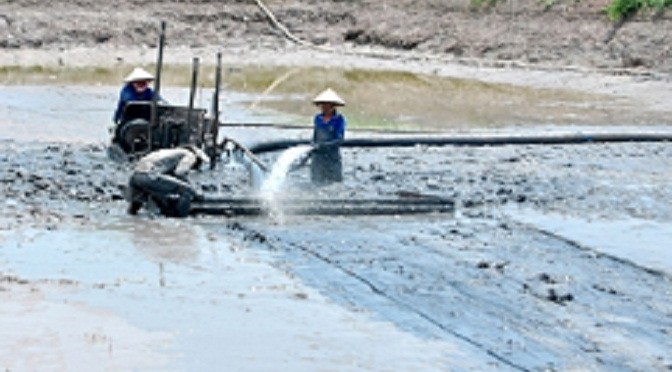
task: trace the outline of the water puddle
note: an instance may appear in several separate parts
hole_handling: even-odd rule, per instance
[[[633,218],[606,219],[602,218],[591,218],[587,216],[573,216],[565,214],[535,211],[530,209],[510,208],[506,212],[512,219],[565,238],[577,243],[581,246],[621,260],[625,260],[649,269],[672,274],[672,253],[669,249],[669,244],[672,240],[672,228],[669,223]]]
[[[37,308],[30,312],[17,313],[8,333],[14,337],[0,343],[11,346],[32,323],[55,330],[61,335],[60,344],[54,345],[52,336],[35,333],[30,347],[47,358],[62,355],[78,366],[87,362],[81,351],[71,350],[76,344],[71,338],[93,336],[104,351],[103,359],[119,366],[125,357],[135,368],[154,358],[178,370],[210,370],[223,365],[232,370],[313,370],[323,368],[380,370],[392,365],[408,370],[430,370],[450,362],[450,358],[476,360],[476,351],[457,340],[426,340],[401,331],[389,323],[373,319],[366,313],[357,313],[332,303],[317,292],[269,264],[274,260],[263,252],[248,249],[238,240],[227,238],[227,230],[221,227],[221,221],[145,220],[123,218],[98,225],[81,228],[64,226],[52,231],[26,229],[19,233],[5,232],[0,261],[28,285],[46,280],[67,284],[73,288],[65,293],[46,291],[48,297],[36,301]],[[65,322],[59,318],[69,310],[63,304],[77,304],[79,319]],[[56,323],[44,325],[41,316],[51,316]],[[71,323],[78,334],[58,328]],[[390,345],[404,352],[390,354]],[[17,358],[22,361],[26,354],[22,349]],[[164,369],[149,364],[147,369]],[[4,362],[4,353],[0,352],[0,363]],[[18,290],[13,287],[8,293],[15,294]],[[11,303],[24,304],[20,298]]]
[[[322,68],[256,67],[228,66],[224,69],[222,102],[225,122],[236,123],[288,123],[309,127],[316,110],[311,101],[314,95],[326,87],[332,87],[346,99],[348,105],[342,110],[348,120],[349,128],[393,130],[423,130],[438,131],[480,128],[497,128],[513,126],[582,125],[649,125],[669,122],[669,116],[663,113],[643,112],[636,103],[619,98],[554,89],[536,89],[503,84],[484,83],[472,80],[447,78],[403,72]],[[113,69],[99,68],[69,68],[15,67],[0,67],[0,85],[71,86],[76,100],[69,94],[60,99],[73,103],[72,109],[92,110],[88,103],[93,98],[105,98],[105,111],[112,111],[120,83],[131,67],[123,65]],[[187,102],[187,98],[191,67],[186,65],[165,66],[162,77],[164,89],[180,90],[176,103]],[[203,107],[210,107],[209,90],[214,85],[214,70],[212,66],[203,66],[199,90],[202,98],[196,103]],[[46,116],[77,116],[65,108],[48,106]],[[43,111],[39,104],[32,104],[32,110]],[[97,93],[91,95],[89,87],[98,87]],[[42,89],[31,89],[39,98]],[[111,114],[107,113],[103,119],[107,123]],[[94,110],[103,110],[103,106],[95,106]]]

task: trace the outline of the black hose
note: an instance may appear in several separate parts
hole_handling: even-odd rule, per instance
[[[444,213],[454,213],[455,206],[453,200],[432,196],[423,196],[411,198],[399,198],[335,199],[294,199],[278,200],[276,207],[287,215],[320,215],[343,216],[381,215],[398,215]],[[269,210],[264,201],[257,198],[213,198],[193,203],[191,207],[191,215],[219,215],[231,217],[238,216],[255,216],[268,214]]]
[[[339,147],[412,147],[417,145],[436,146],[452,145],[457,146],[490,146],[513,145],[537,145],[560,144],[607,143],[630,142],[663,142],[672,141],[672,134],[656,133],[635,133],[631,134],[605,133],[597,133],[593,134],[581,134],[506,136],[454,136],[450,137],[442,136],[418,137],[376,138],[360,138],[344,140]],[[310,144],[310,140],[279,140],[255,144],[249,148],[251,152],[257,154],[282,150],[295,146]]]
[[[454,209],[449,207],[409,206],[373,206],[365,208],[355,207],[340,207],[317,206],[313,207],[304,207],[300,208],[292,207],[281,209],[284,215],[307,216],[387,216],[453,213]],[[268,210],[260,207],[246,206],[229,206],[225,207],[207,206],[197,206],[190,209],[190,215],[213,215],[231,217],[254,216],[261,216],[269,214]]]

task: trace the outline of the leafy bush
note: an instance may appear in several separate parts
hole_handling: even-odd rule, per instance
[[[619,21],[624,19],[633,15],[642,9],[652,9],[658,11],[662,11],[666,8],[672,7],[672,0],[612,0],[611,4],[606,9],[609,19],[613,21]]]

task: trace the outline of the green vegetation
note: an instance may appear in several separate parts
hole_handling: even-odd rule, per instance
[[[471,7],[476,8],[490,8],[495,6],[498,2],[502,2],[504,0],[470,0],[470,3]]]
[[[123,78],[123,72],[117,72],[110,69],[96,67],[78,68],[72,68],[56,66],[22,66],[10,65],[10,66],[0,66],[0,84],[13,85],[52,84],[73,84],[77,85],[100,84],[108,84],[117,85]]]
[[[656,12],[661,12],[668,8],[672,8],[672,0],[611,0],[610,4],[605,9],[605,11],[611,21],[623,21],[641,11],[648,10]],[[496,6],[501,3],[513,0],[470,0],[470,6],[475,9],[484,8],[491,8]],[[561,0],[539,0],[540,5],[544,6],[544,9],[547,10],[556,5]]]
[[[672,8],[672,0],[612,0],[611,4],[605,9],[610,20],[615,21],[621,21],[635,14],[641,10],[648,9],[660,12],[667,8]]]

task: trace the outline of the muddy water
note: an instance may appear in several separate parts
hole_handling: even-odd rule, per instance
[[[89,143],[109,141],[113,110],[117,99],[119,87],[71,85],[38,85],[28,86],[10,85],[0,88],[0,139],[8,139],[32,141],[83,142]],[[224,119],[239,122],[269,123],[278,122],[288,122],[289,118],[280,114],[261,111],[255,112],[245,108],[246,102],[252,99],[249,94],[229,92],[220,106],[225,113]],[[162,96],[172,104],[187,106],[189,93],[178,87],[167,87],[162,90]],[[196,104],[201,107],[210,107],[212,90],[204,89],[199,92]]]
[[[269,370],[274,369],[307,371],[331,365],[341,370],[381,370],[391,365],[408,370],[432,370],[434,366],[447,365],[450,356],[467,360],[458,364],[472,368],[484,364],[475,360],[474,350],[465,345],[423,340],[401,332],[391,325],[333,305],[319,293],[269,265],[272,258],[262,251],[251,251],[210,232],[222,221],[203,221],[195,226],[192,221],[140,220],[123,217],[84,227],[62,226],[57,231],[24,230],[21,236],[6,236],[0,258],[3,268],[10,268],[29,286],[48,277],[62,289],[35,288],[35,292],[45,292],[48,302],[30,301],[18,297],[10,298],[28,310],[14,315],[21,320],[3,317],[0,321],[6,336],[0,340],[0,365],[11,370],[26,364],[33,352],[42,360],[66,359],[65,369],[84,368],[87,359],[72,353],[73,345],[80,346],[79,354],[93,353],[102,348],[104,352],[95,363],[111,369],[190,370],[206,371],[226,369],[237,370]],[[25,323],[41,324],[33,333],[31,352],[18,347],[24,341],[21,325]],[[41,318],[55,319],[56,323],[47,326],[54,333],[43,335]],[[62,321],[69,312],[83,315],[78,323]],[[95,341],[80,345],[78,340],[84,336]],[[47,307],[50,303],[65,304],[60,308]],[[5,289],[10,295],[18,292],[17,288]],[[389,354],[389,348],[397,349],[399,353]],[[66,328],[71,323],[75,334]],[[6,350],[15,350],[12,356]]]
[[[316,68],[276,68],[227,66],[224,70],[223,86],[226,91],[223,96],[224,121],[238,123],[288,123],[308,126],[315,109],[310,103],[315,94],[326,87],[332,87],[343,95],[349,105],[343,111],[347,116],[350,128],[439,131],[520,126],[576,125],[657,125],[670,123],[670,114],[663,112],[643,112],[637,103],[617,97],[578,93],[567,90],[526,88],[505,84],[493,84],[463,79],[453,79],[402,72]],[[118,84],[132,67],[120,66],[114,69],[92,68],[30,68],[6,67],[0,70],[0,82],[9,85],[32,85],[39,95],[30,105],[43,103],[38,86],[73,86],[72,91],[63,92],[61,97],[53,96],[54,92],[46,92],[50,101],[76,103],[64,110],[62,105],[48,106],[53,118],[60,114],[69,115],[101,113],[95,120],[110,121],[101,111],[112,106],[117,94]],[[177,104],[187,104],[186,89],[191,75],[189,66],[166,66],[163,75],[163,87],[181,87],[172,97]],[[201,72],[200,97],[197,103],[204,107],[210,107],[209,88],[213,86],[214,70],[206,65]],[[93,86],[101,88],[94,95],[88,88]]]

